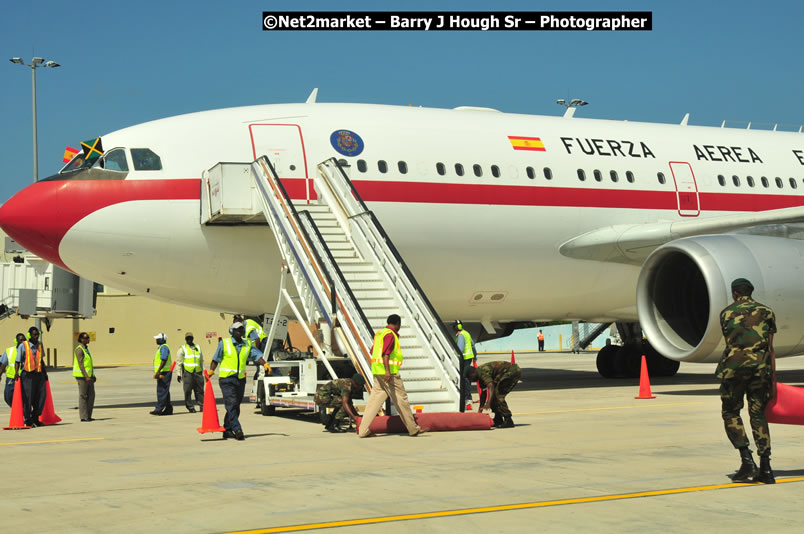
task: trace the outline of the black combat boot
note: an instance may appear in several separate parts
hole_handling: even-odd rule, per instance
[[[775,478],[770,463],[770,453],[768,452],[760,457],[760,465],[759,470],[753,480],[755,482],[759,482],[765,484],[775,484]]]
[[[732,477],[733,482],[749,482],[751,478],[757,474],[757,467],[754,461],[751,450],[747,447],[743,447],[739,449],[742,462],[740,467]]]
[[[511,415],[507,415],[509,416],[504,417],[502,424],[501,423],[500,428],[511,428],[515,426]]]
[[[336,419],[334,411],[329,417],[328,421],[325,427],[326,430],[331,433],[343,433],[345,432],[340,426],[339,422]]]
[[[504,418],[499,414],[495,413],[493,421],[493,426],[496,428],[500,428],[504,422]]]

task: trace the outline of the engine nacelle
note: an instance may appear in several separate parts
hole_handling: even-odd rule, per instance
[[[750,235],[714,235],[680,239],[657,248],[645,261],[637,284],[637,307],[640,324],[651,345],[665,357],[679,361],[717,362],[725,346],[720,326],[719,314],[732,300],[730,284],[736,278],[748,278],[755,287],[753,298],[773,309],[776,316],[778,330],[773,342],[776,355],[780,357],[804,353],[804,241],[791,239]]]

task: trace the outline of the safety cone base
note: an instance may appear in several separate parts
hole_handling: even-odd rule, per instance
[[[4,430],[11,430],[28,429],[32,428],[31,426],[27,426],[23,425],[24,426],[13,426],[3,427]]]
[[[203,434],[204,433],[222,432],[226,431],[224,427],[212,428],[206,428],[200,427],[196,429],[198,432]]]
[[[639,395],[640,396],[635,396],[634,399],[652,399],[656,398],[656,396],[650,395],[645,396]]]

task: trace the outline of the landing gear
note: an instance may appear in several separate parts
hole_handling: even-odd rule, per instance
[[[667,377],[675,375],[679,368],[680,362],[664,358],[645,340],[641,336],[641,331],[637,323],[616,323],[621,337],[625,342],[622,346],[614,345],[607,345],[598,352],[596,363],[599,374],[605,378],[639,378],[641,370],[641,356],[645,355],[649,373],[651,377]]]

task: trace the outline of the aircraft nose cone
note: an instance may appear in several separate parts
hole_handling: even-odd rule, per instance
[[[15,195],[0,207],[0,226],[11,238],[31,252],[57,265],[64,266],[59,255],[59,245],[66,230],[62,225],[58,224],[58,214],[60,210],[60,204],[67,199],[58,199],[59,183],[47,182],[38,182],[24,189]]]

